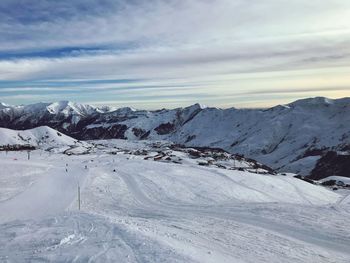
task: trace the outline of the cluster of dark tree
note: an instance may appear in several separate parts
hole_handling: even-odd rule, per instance
[[[338,180],[332,180],[334,179],[324,181],[320,183],[309,178],[304,176],[298,175],[294,176],[294,177],[312,184],[319,184],[323,186],[332,187],[333,187],[333,190],[337,190],[339,188],[337,187],[346,188],[350,188],[350,184],[346,184],[342,181]]]
[[[3,145],[1,146],[0,147],[0,151],[16,151],[31,150],[35,150],[36,148],[34,146],[30,145]]]
[[[321,183],[321,184],[325,186],[338,186],[346,188],[350,188],[350,184],[346,184],[342,181],[338,180],[328,180]]]

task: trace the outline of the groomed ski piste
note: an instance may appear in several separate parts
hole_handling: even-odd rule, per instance
[[[67,147],[56,145],[48,151],[42,148],[30,152],[16,151],[0,152],[0,262],[231,262],[350,262],[350,202],[349,191],[338,192],[297,179],[290,174],[284,175],[259,174],[246,170],[233,170],[199,165],[189,158],[178,153],[184,162],[177,163],[147,160],[142,156],[115,149],[140,150],[148,147],[146,142],[131,142],[120,140],[102,141],[82,154],[81,149],[74,155],[74,147],[69,155],[63,153]],[[81,190],[81,206],[78,210],[78,184]]]

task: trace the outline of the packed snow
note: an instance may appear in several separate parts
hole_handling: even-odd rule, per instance
[[[181,156],[181,163],[159,161],[137,153],[146,149],[152,154],[150,143],[138,141],[107,140],[98,142],[87,152],[64,153],[42,145],[32,152],[28,161],[27,152],[19,151],[0,152],[0,262],[238,262],[350,262],[350,202],[349,191],[334,192],[324,187],[311,184],[295,178],[290,174],[262,174],[248,169],[242,170],[200,165],[187,154],[175,151],[171,154]],[[81,190],[81,210],[78,209],[78,185]]]

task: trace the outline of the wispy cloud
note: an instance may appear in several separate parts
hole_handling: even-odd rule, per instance
[[[220,96],[231,98],[231,105],[242,100],[240,96],[246,93],[248,105],[252,94],[267,94],[262,99],[267,105],[274,100],[271,90],[275,90],[274,94],[287,94],[286,89],[296,89],[293,99],[303,95],[303,89],[310,89],[310,96],[325,94],[323,87],[345,87],[350,85],[348,74],[350,66],[350,3],[342,0],[327,1],[281,0],[258,1],[232,0],[131,0],[72,0],[52,1],[2,0],[0,7],[0,97],[15,102],[32,102],[40,99],[44,100],[51,94],[62,94],[65,98],[84,102],[91,101],[108,101],[114,96],[114,102],[132,97],[128,102],[147,107],[154,104],[155,98],[161,104],[178,101],[178,105],[200,101],[227,106],[229,102],[221,100]],[[154,89],[162,92],[161,96],[156,97],[151,101],[150,95]],[[350,95],[347,89],[343,88],[337,91],[340,97]],[[23,93],[34,95],[31,98]],[[183,96],[189,96],[183,101]]]

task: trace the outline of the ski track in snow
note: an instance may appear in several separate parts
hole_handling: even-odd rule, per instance
[[[341,252],[346,253],[348,252],[348,244],[340,244],[337,239],[333,240],[329,237],[320,235],[319,236],[309,233],[304,230],[300,231],[297,229],[289,229],[288,225],[280,224],[272,222],[260,217],[255,217],[251,215],[242,214],[238,211],[232,210],[227,213],[223,213],[221,210],[217,211],[212,207],[209,209],[198,209],[198,207],[171,205],[166,205],[162,202],[160,203],[156,203],[149,199],[142,191],[140,187],[133,177],[136,175],[126,174],[123,172],[119,171],[120,175],[127,184],[129,189],[137,199],[142,207],[156,211],[162,209],[167,214],[174,216],[185,213],[193,213],[198,216],[212,216],[237,221],[244,224],[248,224],[252,226],[256,226],[284,235],[310,243],[322,246],[325,248],[330,247]],[[293,186],[307,203],[312,204],[301,192],[294,184]],[[251,188],[254,192],[256,190]]]
[[[6,181],[1,181],[5,176],[6,168],[14,165],[27,174],[30,167],[43,168],[32,175],[34,182],[18,193],[8,192],[14,196],[0,202],[0,262],[209,262],[350,262],[350,231],[348,227],[350,221],[348,196],[343,197],[293,178],[257,175],[196,166],[189,164],[169,164],[147,161],[123,155],[112,156],[103,154],[75,156],[68,156],[57,154],[40,156],[38,152],[34,152],[30,161],[25,160],[26,153],[11,153],[7,156],[1,155],[0,191],[7,191]],[[77,189],[78,181],[82,188],[82,211],[77,211]],[[281,196],[279,187],[288,187],[293,194]],[[309,190],[321,192],[310,197]],[[19,160],[13,161],[14,155]]]

